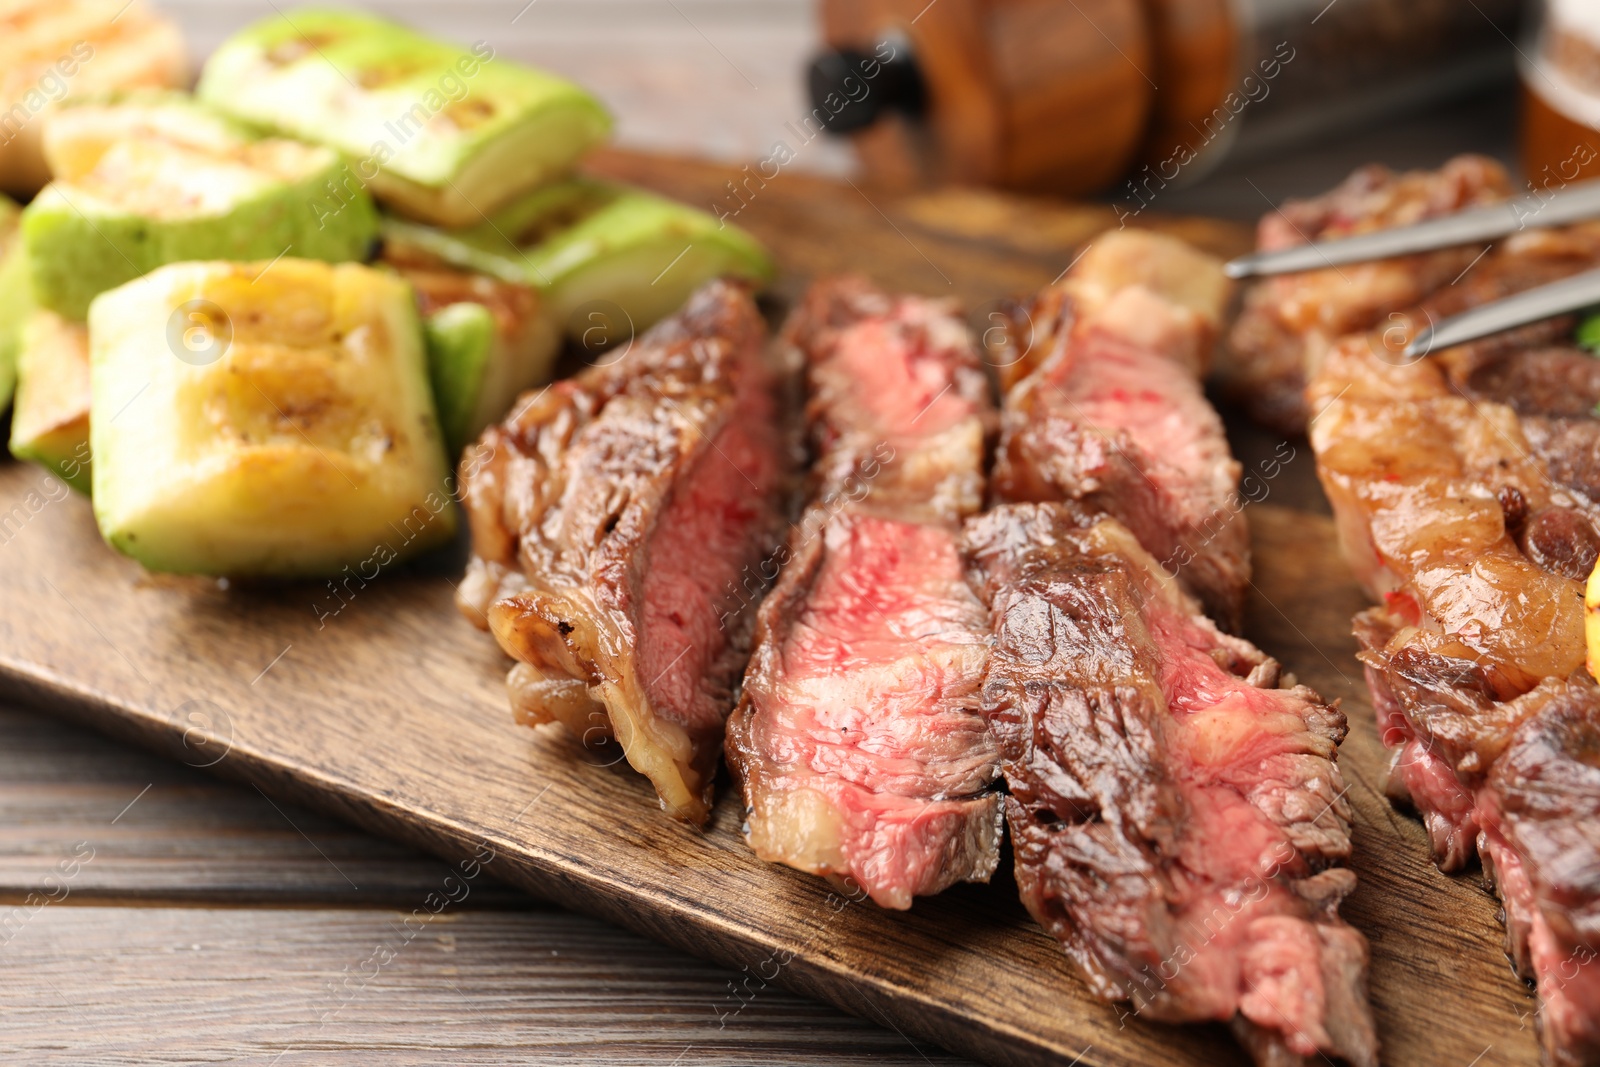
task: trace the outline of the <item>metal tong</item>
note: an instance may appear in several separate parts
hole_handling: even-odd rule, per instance
[[[1404,226],[1349,237],[1238,257],[1225,265],[1227,276],[1238,279],[1320,269],[1495,240],[1531,227],[1554,227],[1600,217],[1600,183],[1599,179],[1574,184],[1547,196],[1529,196]],[[1421,330],[1405,349],[1405,358],[1417,358],[1430,352],[1600,304],[1600,268],[1470,309]]]

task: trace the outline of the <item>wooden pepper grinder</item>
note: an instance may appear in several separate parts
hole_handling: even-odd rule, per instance
[[[850,132],[865,171],[875,183],[898,189],[948,182],[1070,195],[1104,188],[1119,178],[1136,158],[1149,124],[1155,92],[1152,67],[1154,47],[1140,0],[822,0],[823,36],[830,50],[810,70],[814,112],[834,132]]]
[[[829,129],[851,133],[868,179],[894,188],[956,182],[1072,196],[1120,186],[1133,211],[1170,184],[1194,180],[1222,159],[1283,151],[1330,134],[1363,128],[1510,78],[1518,0],[1341,0],[1336,4],[1306,0],[823,0],[820,17],[829,51],[811,68],[814,117]],[[1545,0],[1587,26],[1600,26],[1593,0]],[[1571,130],[1559,137],[1571,153]]]

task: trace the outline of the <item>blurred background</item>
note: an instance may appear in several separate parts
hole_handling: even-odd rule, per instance
[[[1126,207],[1251,219],[1282,198],[1320,192],[1362,162],[1433,167],[1453,153],[1473,150],[1518,163],[1519,81],[1550,82],[1539,27],[1546,20],[1585,24],[1588,0],[1551,0],[1549,9],[1516,0],[969,0],[462,0],[372,0],[361,4],[458,41],[485,40],[501,53],[565,74],[595,91],[619,117],[617,142],[626,147],[746,163],[768,159],[780,142],[793,151],[785,167],[895,186],[949,181],[1100,198]],[[271,0],[157,0],[185,31],[197,61],[241,22],[273,13]],[[849,134],[810,137],[831,89],[852,98],[835,124],[855,127]],[[889,75],[839,84],[876,52],[896,57]]]

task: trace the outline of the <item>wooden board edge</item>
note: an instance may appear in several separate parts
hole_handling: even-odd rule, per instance
[[[620,892],[597,879],[584,877],[582,869],[520,853],[515,843],[489,835],[481,836],[424,811],[405,815],[379,797],[333,780],[306,781],[295,769],[248,749],[235,748],[229,758],[203,770],[223,779],[255,787],[270,798],[314,810],[377,835],[415,847],[449,864],[473,860],[484,843],[495,849],[494,876],[535,898],[620,927],[709,962],[738,970],[788,949],[705,913],[695,918],[670,901],[660,901],[657,910],[630,908],[626,887]],[[789,991],[817,999],[846,1013],[935,1044],[951,1052],[999,1067],[1046,1067],[1060,1062],[1060,1050],[1042,1046],[1018,1029],[990,1026],[962,1015],[933,1000],[867,976],[852,974],[845,966],[795,955],[772,982]],[[58,715],[161,756],[182,761],[186,753],[181,739],[167,723],[144,714],[140,709],[10,661],[0,659],[0,697]],[[1086,1055],[1077,1062],[1090,1067],[1097,1061]]]

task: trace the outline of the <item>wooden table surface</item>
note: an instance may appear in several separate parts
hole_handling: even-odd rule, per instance
[[[399,935],[399,922],[440,886],[447,869],[425,857],[181,765],[148,756],[26,707],[0,706],[0,1060],[32,1064],[522,1064],[953,1064],[963,1061],[868,1021],[771,988],[723,1027],[717,1020],[733,974],[598,922],[545,906],[484,879],[413,938]],[[737,158],[796,110],[795,65],[811,46],[807,4],[601,4],[596,15],[557,1],[532,8],[514,50],[583,77],[621,113],[620,129],[629,143]],[[1506,154],[1511,110],[1503,99],[1445,110],[1319,146],[1315,152],[1228,168],[1160,206],[1252,218],[1279,196],[1311,192],[1368,158],[1419,166],[1466,149]],[[201,44],[218,35],[220,4],[173,0]],[[609,33],[651,63],[585,57],[582,41],[605,42]],[[836,172],[848,168],[848,156],[822,148],[809,169]],[[641,10],[660,22],[679,21],[675,37],[636,23]],[[630,36],[611,23],[617,10],[636,20]],[[62,880],[57,864],[76,857],[76,874]],[[761,88],[733,84],[746,68]],[[436,14],[446,5],[400,4]]]

